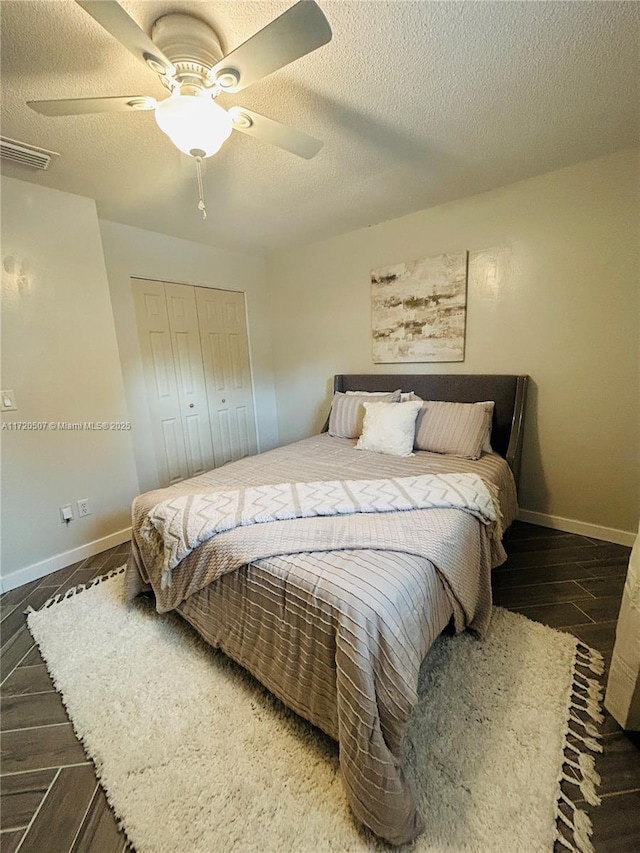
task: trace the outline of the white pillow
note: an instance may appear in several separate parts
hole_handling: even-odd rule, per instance
[[[362,433],[356,445],[356,449],[365,450],[399,456],[408,456],[413,455],[413,447],[415,435],[415,422],[423,403],[416,401],[401,403],[389,403],[385,402],[363,403],[365,413]]]
[[[343,393],[347,396],[356,396],[379,397],[385,397],[389,393],[399,394],[402,399],[402,394],[400,389],[393,392],[380,392],[358,391],[360,390],[352,391],[347,391]]]
[[[386,392],[351,391],[346,391],[344,395],[351,396],[356,395],[360,396],[377,397],[381,397],[386,396]],[[399,390],[393,393],[398,393],[400,396],[400,402],[406,402],[416,400],[420,400],[422,399],[415,395],[413,391],[407,392],[402,392]]]
[[[385,392],[350,391],[343,392],[348,396],[365,396],[374,398],[387,396]],[[422,399],[415,395],[413,391],[407,392],[402,392],[399,390],[393,393],[399,394],[399,402],[405,402],[417,400],[421,400]]]

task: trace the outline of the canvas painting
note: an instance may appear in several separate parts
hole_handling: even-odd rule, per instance
[[[374,363],[413,362],[452,362],[464,360],[468,258],[468,252],[436,256],[380,268],[371,272],[373,357]]]

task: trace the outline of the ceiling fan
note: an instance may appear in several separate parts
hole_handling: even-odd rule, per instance
[[[316,155],[322,146],[321,140],[240,106],[226,110],[215,101],[220,93],[235,93],[329,42],[333,34],[326,17],[314,0],[301,0],[226,56],[222,52],[218,35],[208,24],[188,14],[176,13],[164,15],[154,22],[150,38],[115,0],[75,0],[79,5],[135,56],[159,76],[169,95],[161,100],[146,96],[130,96],[33,101],[27,103],[36,112],[49,116],[153,110],[159,127],[180,150],[196,160],[201,198],[199,206],[205,216],[200,167],[201,160],[216,153],[234,129],[267,142],[308,160]]]

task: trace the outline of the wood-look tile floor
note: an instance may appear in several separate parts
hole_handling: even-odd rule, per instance
[[[0,705],[2,760],[0,783],[0,849],[2,853],[78,853],[123,853],[131,850],[113,815],[95,775],[93,766],[76,737],[59,695],[55,691],[43,661],[26,626],[25,608],[30,605],[36,609],[52,596],[104,574],[126,562],[130,549],[127,543],[6,593],[0,599],[1,674]]]
[[[37,608],[53,595],[105,573],[125,562],[130,546],[123,545],[4,594],[0,600],[2,655],[1,690],[2,753],[0,845],[2,853],[113,853],[131,852],[98,784],[92,766],[77,739],[26,625],[23,611],[28,605]],[[615,637],[615,628],[630,549],[523,523],[515,523],[507,544],[508,562],[494,572],[494,602],[556,628],[572,632],[584,642],[600,650],[609,665]],[[640,829],[640,735],[625,734],[610,716],[606,715],[602,755],[597,756],[597,768],[602,777],[602,806],[594,809],[581,802],[580,806],[591,813],[594,824],[594,842],[597,853],[630,853],[639,849]]]

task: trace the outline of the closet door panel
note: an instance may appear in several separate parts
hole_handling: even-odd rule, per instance
[[[180,481],[188,475],[183,428],[181,419],[178,389],[169,321],[163,283],[143,280],[133,280],[134,303],[143,363],[145,385],[152,426],[152,437],[159,477],[159,485],[167,485]]]
[[[217,465],[255,453],[257,449],[252,381],[251,377],[244,297],[243,293],[203,288],[195,288],[203,352],[205,377],[211,417],[212,438]]]
[[[176,371],[178,396],[181,416],[183,423],[188,476],[195,476],[213,468],[215,464],[209,420],[209,411],[203,366],[203,360],[194,288],[190,286],[166,283],[165,289]]]
[[[238,432],[238,445],[241,457],[247,456],[254,452],[252,442],[253,428],[253,413],[248,411],[246,406],[238,406],[236,409],[236,420]]]
[[[230,413],[228,409],[219,408],[212,420],[212,432],[215,437],[215,452],[217,465],[220,466],[234,460],[233,433],[233,429],[230,420]]]
[[[160,426],[163,443],[164,456],[163,461],[165,463],[168,474],[168,482],[171,484],[178,482],[185,478],[185,467],[186,461],[184,456],[180,422],[178,418],[163,418],[160,422]]]

